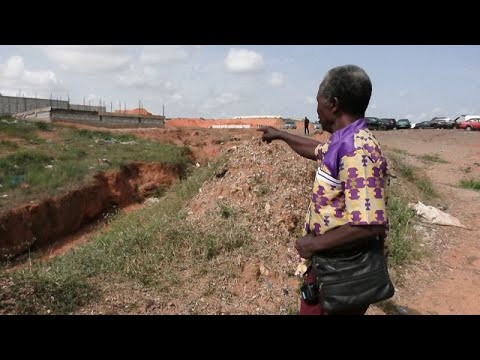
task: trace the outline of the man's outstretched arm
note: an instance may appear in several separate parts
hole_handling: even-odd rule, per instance
[[[317,160],[317,157],[315,155],[315,148],[322,143],[316,140],[307,138],[300,136],[291,134],[287,132],[279,130],[275,128],[269,126],[267,127],[261,127],[256,130],[264,132],[262,136],[262,141],[269,143],[274,140],[282,140],[288,144],[296,153],[303,157],[313,160]]]

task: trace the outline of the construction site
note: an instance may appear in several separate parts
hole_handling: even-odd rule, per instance
[[[155,128],[126,127],[97,126],[104,123],[103,111],[46,108],[27,110],[25,117],[5,118],[0,122],[0,243],[2,258],[0,312],[6,314],[295,314],[298,310],[298,278],[293,273],[299,258],[293,245],[300,232],[316,164],[294,154],[282,143],[265,144],[260,141],[259,125],[282,126],[282,117],[255,117],[223,119],[166,119],[163,126]],[[480,174],[477,132],[439,130],[374,132],[383,145],[397,176],[391,219],[397,231],[389,235],[393,244],[391,270],[397,291],[393,299],[370,308],[368,314],[474,314],[480,311],[477,300],[479,277],[478,221],[475,217],[478,192],[457,185]],[[465,227],[442,226],[422,220],[407,205],[420,202],[456,215]],[[329,133],[313,130],[309,136],[320,141],[327,141]],[[75,110],[92,117],[82,122],[77,117],[67,118]],[[303,126],[289,132],[303,136]],[[459,164],[461,171],[452,172],[451,163]],[[134,114],[133,119],[143,119],[145,115]],[[40,122],[29,121],[35,113]],[[125,114],[112,114],[119,119]],[[193,278],[197,286],[189,286]]]
[[[90,126],[108,128],[139,128],[143,127],[150,128],[163,127],[165,118],[166,117],[153,115],[143,108],[139,108],[130,110],[118,110],[107,112],[105,106],[96,106],[72,104],[68,101],[35,98],[0,96],[0,115],[9,115],[17,119],[35,122],[48,122],[46,123],[58,122],[89,125]]]

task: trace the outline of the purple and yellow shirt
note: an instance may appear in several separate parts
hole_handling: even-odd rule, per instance
[[[307,211],[304,231],[304,235],[310,232],[320,235],[334,228],[347,224],[360,225],[387,224],[386,201],[386,184],[389,174],[386,160],[382,153],[379,143],[372,133],[368,130],[364,119],[359,119],[348,126],[332,134],[328,142],[320,145],[314,150],[319,163],[314,183],[312,197]]]

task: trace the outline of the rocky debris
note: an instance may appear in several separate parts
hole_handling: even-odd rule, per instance
[[[226,213],[251,236],[252,240],[248,248],[224,253],[216,258],[211,268],[217,270],[208,275],[210,284],[215,283],[215,289],[201,309],[195,308],[199,313],[264,313],[277,314],[288,309],[298,309],[298,278],[293,275],[300,260],[294,246],[296,238],[301,235],[306,211],[310,199],[317,163],[299,156],[285,144],[281,142],[275,142],[268,144],[261,142],[259,137],[254,137],[232,148],[222,150],[228,154],[228,162],[207,182],[203,185],[201,190],[189,205],[187,221],[192,222],[195,229],[205,232],[218,232],[218,226],[225,218]],[[219,278],[225,264],[233,264],[231,277]],[[222,300],[225,292],[230,293],[233,300]]]

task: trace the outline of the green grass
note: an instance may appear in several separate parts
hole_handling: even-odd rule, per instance
[[[433,163],[448,163],[447,161],[442,158],[439,154],[435,153],[433,154],[425,154],[421,156],[420,155],[420,159],[426,162]]]
[[[0,140],[0,152],[2,149],[9,150],[14,150],[18,149],[19,146],[15,143],[7,140]]]
[[[39,142],[40,140],[36,135],[39,130],[33,123],[22,121],[17,121],[15,124],[12,119],[7,119],[8,123],[0,121],[0,133],[13,138],[18,138],[26,140],[26,141]]]
[[[471,189],[473,190],[480,191],[480,181],[472,179],[467,179],[469,180],[461,180],[459,186],[466,189]]]
[[[51,123],[48,123],[40,121],[38,122],[36,122],[35,125],[39,130],[44,131],[52,131],[53,129],[53,125],[52,127]]]
[[[395,171],[405,180],[406,180],[419,189],[424,197],[428,199],[435,198],[439,196],[432,183],[430,179],[425,175],[420,172],[418,168],[408,164],[399,156],[393,152],[389,152],[388,155],[389,160],[392,161]]]
[[[63,190],[70,190],[99,171],[114,170],[133,162],[146,162],[170,164],[177,164],[182,178],[186,176],[191,156],[189,148],[143,140],[131,135],[118,135],[107,132],[80,130],[56,127],[54,140],[49,142],[45,141],[38,141],[36,146],[28,146],[23,150],[13,154],[6,151],[6,147],[12,147],[10,142],[2,142],[0,149],[0,184],[2,184],[2,193],[9,196],[0,200],[0,210],[34,199],[41,199],[55,194]],[[8,137],[25,131],[33,136],[36,131],[42,131],[34,125],[20,123],[10,124],[6,127]],[[6,125],[0,122],[0,126]]]
[[[103,232],[86,244],[62,256],[57,257],[46,263],[34,263],[32,267],[6,274],[0,275],[0,284],[6,283],[0,295],[0,310],[8,313],[27,314],[45,313],[47,309],[54,313],[69,313],[81,306],[98,298],[100,291],[95,279],[104,277],[119,276],[136,281],[161,293],[171,291],[172,287],[180,283],[178,275],[185,264],[190,262],[195,270],[202,267],[221,253],[229,252],[248,245],[251,241],[250,234],[231,217],[224,219],[210,232],[205,232],[185,222],[185,204],[196,194],[204,181],[213,176],[222,164],[216,164],[210,168],[204,167],[197,170],[193,175],[169,189],[160,202],[145,207],[140,211],[118,216],[111,221],[108,231]]]
[[[398,154],[412,156],[412,154],[407,151],[407,150],[395,148],[393,148],[390,150],[396,154]]]
[[[41,152],[25,151],[21,151],[0,159],[0,182],[3,187],[3,191],[7,192],[9,190],[17,188],[22,182],[26,181],[26,178],[38,173],[41,172],[44,167],[52,162],[53,158]]]
[[[418,254],[416,250],[414,240],[415,240],[414,231],[412,227],[412,222],[415,217],[415,211],[408,207],[408,202],[393,191],[388,198],[387,211],[390,225],[390,229],[388,235],[388,241],[389,255],[392,265],[396,266],[405,264],[416,258]]]

